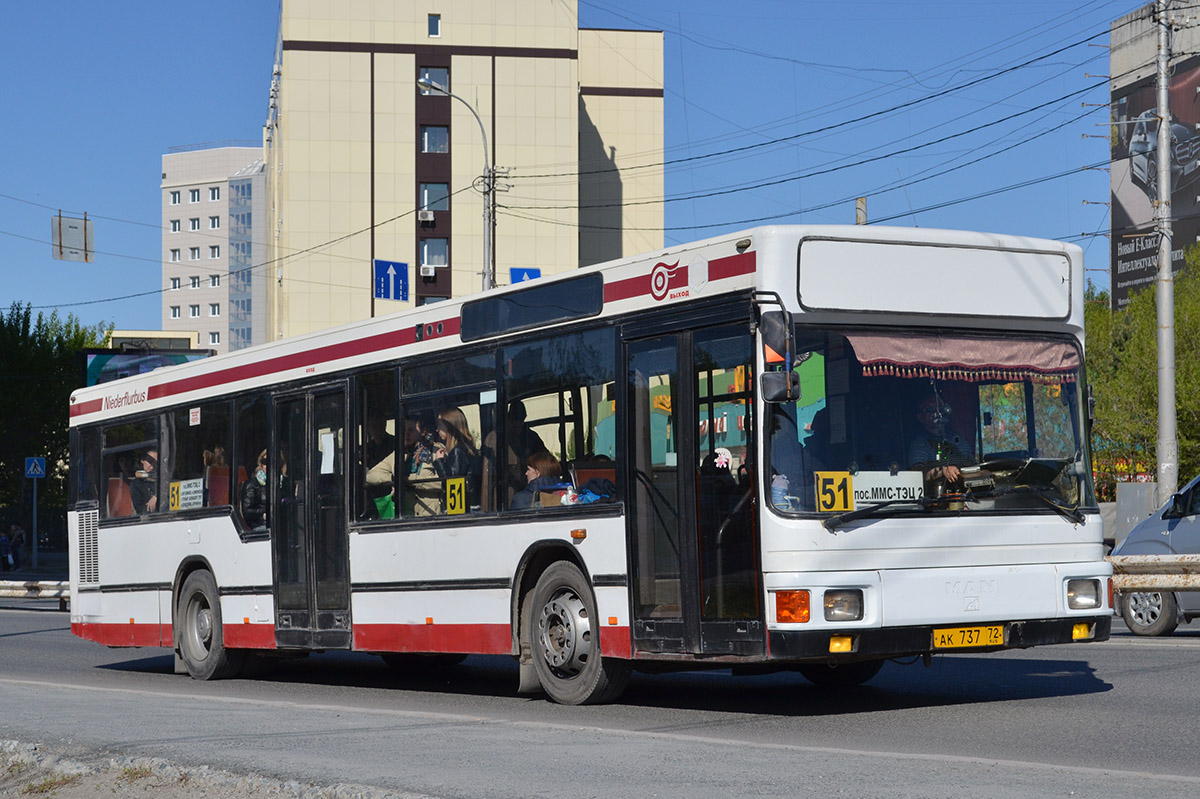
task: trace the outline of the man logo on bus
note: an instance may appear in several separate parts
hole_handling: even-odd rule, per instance
[[[651,273],[651,294],[657,302],[667,298],[669,293],[671,299],[688,296],[688,270],[686,265],[681,267],[678,261],[670,266],[663,263],[656,264]],[[684,289],[681,291],[672,291],[676,289]]]

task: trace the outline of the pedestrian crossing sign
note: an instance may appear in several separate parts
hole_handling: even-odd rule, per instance
[[[35,479],[44,478],[46,474],[44,457],[27,457],[25,460],[25,477]]]

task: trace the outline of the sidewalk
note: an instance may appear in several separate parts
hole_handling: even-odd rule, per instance
[[[0,572],[0,581],[38,582],[47,581],[67,581],[69,577],[69,564],[67,552],[53,551],[38,551],[38,569],[32,568],[32,555],[26,552],[26,558],[21,571],[14,571]]]

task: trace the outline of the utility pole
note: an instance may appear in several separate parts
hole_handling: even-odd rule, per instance
[[[1176,422],[1174,304],[1171,209],[1172,184],[1171,163],[1171,123],[1168,88],[1169,84],[1170,35],[1168,16],[1169,0],[1155,0],[1155,15],[1158,28],[1157,89],[1158,132],[1157,137],[1157,226],[1160,239],[1158,269],[1156,283],[1158,370],[1157,490],[1159,505],[1166,503],[1175,492],[1178,484],[1178,451]]]

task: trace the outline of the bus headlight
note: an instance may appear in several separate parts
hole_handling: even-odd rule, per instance
[[[859,589],[827,590],[824,595],[824,617],[826,621],[836,622],[855,621],[863,619],[863,591]]]
[[[1075,610],[1100,608],[1101,600],[1101,590],[1099,580],[1091,579],[1072,579],[1067,582],[1067,603],[1069,608]]]

